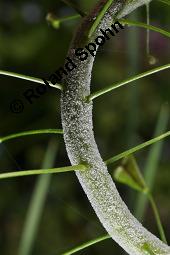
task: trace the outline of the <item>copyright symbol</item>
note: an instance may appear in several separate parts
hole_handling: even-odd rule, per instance
[[[20,100],[16,100],[12,101],[10,105],[10,109],[12,113],[22,113],[24,109],[24,105],[22,101]]]

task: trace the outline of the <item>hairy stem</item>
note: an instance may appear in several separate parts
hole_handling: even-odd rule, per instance
[[[100,155],[94,136],[92,118],[92,101],[88,102],[84,99],[90,95],[90,90],[91,76],[94,59],[91,55],[86,61],[82,61],[74,55],[75,49],[84,47],[89,41],[88,35],[93,24],[94,20],[103,9],[107,1],[101,0],[95,7],[88,16],[83,19],[71,43],[68,55],[78,67],[75,69],[61,81],[65,86],[65,90],[62,92],[61,103],[62,124],[64,133],[64,138],[68,155],[72,165],[84,163],[89,166],[88,171],[75,172],[92,206],[101,222],[111,237],[128,253],[132,255],[149,255],[153,254],[158,255],[166,255],[170,254],[170,247],[165,244],[160,240],[144,228],[135,218],[130,212],[120,196],[103,160]],[[90,40],[91,41],[101,34],[100,29],[109,29],[113,19],[121,18],[143,4],[149,3],[149,0],[141,1],[143,0],[115,0],[111,5],[102,18]]]

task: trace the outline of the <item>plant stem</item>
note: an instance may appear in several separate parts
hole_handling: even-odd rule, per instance
[[[81,17],[79,14],[68,16],[61,18],[54,17],[56,16],[51,13],[49,13],[46,18],[47,20],[51,25],[52,26],[56,29],[57,29],[59,28],[61,23],[64,22],[77,19]]]
[[[33,135],[42,134],[63,134],[63,130],[59,129],[42,129],[40,130],[33,130],[17,133],[2,137],[0,137],[0,143],[13,139],[25,136]]]
[[[118,160],[123,158],[140,150],[146,147],[167,137],[170,136],[170,131],[169,131],[165,133],[148,141],[141,144],[128,150],[121,153],[113,157],[112,157],[105,161],[106,164],[108,165],[113,163]]]
[[[74,3],[70,0],[62,0],[62,2],[63,2],[67,5],[72,8],[78,13],[81,14],[79,15],[83,17],[86,16],[86,13],[80,9],[77,5],[77,4]]]
[[[151,194],[152,193],[148,193],[147,195],[152,207],[155,217],[157,224],[160,234],[162,241],[167,244],[167,242],[163,227],[161,221],[158,210],[153,197]]]
[[[0,179],[4,179],[16,177],[23,176],[33,175],[46,174],[59,173],[73,171],[84,171],[88,169],[88,167],[84,165],[80,164],[80,165],[71,166],[56,168],[48,169],[32,170],[26,170],[14,172],[1,173],[0,175]]]
[[[97,28],[97,27],[105,14],[113,2],[113,0],[108,0],[101,11],[96,18],[96,19],[93,24],[89,32],[88,37],[89,38],[90,38]]]
[[[161,71],[166,69],[170,68],[170,64],[166,64],[166,65],[161,66],[145,72],[129,78],[121,82],[116,83],[109,86],[105,88],[91,94],[87,97],[86,97],[88,102],[89,102],[98,97],[113,90],[125,85],[134,81],[138,80],[142,78],[150,75]]]
[[[150,23],[143,23],[141,22],[124,19],[118,19],[118,21],[125,25],[133,26],[148,29],[146,30],[151,30],[155,32],[157,32],[167,37],[170,37],[170,32],[167,31],[149,24]],[[81,17],[81,15],[77,14],[78,15],[73,15],[69,16],[59,19],[52,17],[54,16],[50,14],[48,15],[47,16],[47,20],[51,22],[54,27],[55,27],[55,22],[57,22],[56,28],[57,27],[58,29],[58,24],[62,22],[65,22],[71,20],[76,19]],[[99,16],[101,17],[99,19],[98,16],[94,23],[89,33],[88,37],[90,38],[92,34],[93,34],[99,23],[102,17],[103,13],[103,11],[102,11]]]
[[[41,84],[44,84],[45,87],[44,81],[42,79],[29,76],[25,75],[12,72],[1,70],[0,71],[0,75],[3,75],[17,78],[25,80],[30,81]],[[54,87],[62,91],[63,90],[63,86],[60,84],[56,84],[54,85],[50,83],[52,82],[48,81],[48,82],[52,88],[53,87]]]
[[[133,21],[125,19],[120,19],[119,21],[123,24],[132,26],[139,27],[151,30],[159,33],[167,37],[170,37],[170,32],[164,30],[160,28],[147,24],[141,22]]]
[[[97,243],[105,240],[111,238],[109,235],[105,235],[100,237],[87,242],[81,245],[76,247],[77,248],[71,249],[71,250],[64,253],[61,255],[71,255],[88,247]]]

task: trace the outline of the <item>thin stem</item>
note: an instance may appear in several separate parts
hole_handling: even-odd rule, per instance
[[[116,83],[109,86],[105,88],[91,94],[87,97],[87,100],[88,102],[91,101],[96,98],[102,95],[111,91],[127,84],[140,79],[142,78],[150,75],[161,71],[166,69],[170,68],[170,64],[166,64],[168,65],[161,66],[145,72],[129,78],[121,82]]]
[[[158,143],[153,144],[151,147],[145,164],[143,173],[146,184],[147,182],[148,189],[149,189],[151,193],[155,182],[155,178],[158,167],[161,157],[163,144],[163,140]],[[160,112],[156,126],[154,134],[154,138],[161,134],[163,134],[166,130],[168,125],[169,119],[169,106],[165,105],[163,105]],[[136,217],[142,222],[143,220],[148,201],[147,197],[142,194],[139,194],[136,199],[136,202],[134,212]]]
[[[84,165],[80,164],[80,165],[71,166],[56,168],[48,169],[32,170],[26,170],[14,172],[9,172],[0,174],[0,179],[4,179],[16,177],[22,176],[35,175],[45,174],[60,173],[72,171],[84,171],[88,169],[88,167]]]
[[[105,240],[111,238],[109,235],[105,235],[103,236],[102,236],[93,240],[87,242],[79,246],[78,246],[75,248],[62,254],[63,255],[71,255],[88,247],[100,242]]]
[[[75,19],[77,19],[81,17],[79,14],[74,15],[65,17],[64,17],[58,20],[61,22],[65,22],[68,21]]]
[[[62,2],[63,2],[67,5],[72,8],[78,13],[81,14],[79,15],[83,17],[86,16],[86,13],[80,9],[77,5],[78,4],[76,4],[69,0],[62,0]]]
[[[170,32],[164,30],[160,28],[150,25],[149,25],[145,23],[134,21],[129,20],[125,19],[120,19],[119,21],[123,24],[132,26],[139,27],[147,29],[152,30],[161,34],[165,36],[170,37]]]
[[[79,14],[68,16],[61,18],[54,17],[56,16],[51,13],[48,13],[46,18],[47,20],[51,25],[52,26],[56,29],[58,29],[60,27],[61,23],[66,22],[68,21],[77,19],[81,17]]]
[[[13,139],[25,136],[33,135],[42,134],[63,134],[63,130],[59,129],[42,129],[40,130],[33,130],[17,133],[2,137],[0,137],[0,143]]]
[[[170,32],[167,31],[149,24],[148,19],[147,17],[147,24],[141,22],[124,19],[119,19],[120,22],[125,25],[133,26],[147,29],[148,31],[151,30],[155,32],[157,32],[167,37],[170,37]],[[60,19],[54,18],[55,17],[51,14],[48,14],[47,16],[47,20],[51,22],[53,26],[58,28],[59,24],[62,22],[63,22],[79,18],[82,16],[80,15],[73,15],[65,17]],[[101,15],[103,15],[103,10],[99,15],[96,20],[91,28],[91,29],[88,36],[90,38],[93,33],[97,27],[102,17]],[[56,22],[56,26],[55,24]],[[99,17],[101,18],[98,18]]]
[[[12,72],[1,70],[0,71],[0,75],[3,75],[17,78],[33,82],[45,85],[43,80],[42,79],[29,76],[25,75]],[[61,84],[57,84],[53,85],[49,80],[48,82],[50,86],[58,89],[62,91],[63,90],[63,86]]]
[[[97,16],[95,21],[94,22],[89,32],[88,37],[89,38],[90,38],[97,28],[97,27],[105,14],[113,2],[113,0],[108,0],[101,11]]]
[[[140,150],[148,146],[165,138],[169,136],[170,136],[170,131],[167,132],[150,140],[139,145],[132,148],[117,155],[113,157],[112,157],[105,161],[106,164],[108,165],[114,163],[114,162],[123,158]]]
[[[148,193],[147,195],[152,207],[155,217],[157,224],[160,234],[162,241],[167,244],[167,242],[163,227],[161,221],[157,207],[153,197],[151,194],[152,193]]]
[[[157,0],[160,2],[165,4],[170,5],[170,1],[168,0]]]

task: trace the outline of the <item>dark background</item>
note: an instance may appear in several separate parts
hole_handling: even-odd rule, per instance
[[[63,64],[72,35],[80,20],[65,22],[57,31],[49,25],[46,20],[47,13],[51,12],[59,17],[74,14],[73,10],[60,1],[15,1],[6,1],[0,0],[0,69],[37,77],[47,77]],[[132,86],[128,85],[98,98],[94,102],[94,125],[95,135],[102,157],[106,159],[142,142],[152,139],[161,107],[165,103],[169,108],[170,92],[169,69],[138,81]],[[93,211],[81,187],[73,173],[64,173],[52,176],[38,231],[31,254],[44,255],[60,254],[81,243],[106,233]],[[169,39],[159,34],[151,32],[150,46],[152,55],[156,58],[156,63],[153,67],[149,65],[146,54],[146,33],[145,29],[126,28],[99,50],[93,72],[92,89],[94,91],[143,71],[168,63],[170,55],[170,46]],[[10,77],[0,76],[0,136],[33,129],[61,128],[60,111],[60,92],[53,88],[30,105],[23,97],[23,93],[30,88],[37,88],[37,84]],[[4,255],[16,255],[18,248],[27,211],[32,193],[38,177],[31,176],[0,180],[0,253]],[[23,169],[40,169],[49,142],[52,138],[59,146],[54,167],[65,166],[70,164],[66,153],[63,139],[56,135],[40,135],[13,140],[0,145],[0,171],[5,172]],[[170,195],[170,143],[168,137],[164,142],[155,180],[153,193],[158,206],[168,241],[170,239],[170,224],[169,219],[170,205],[169,201]],[[170,21],[170,8],[157,1],[153,1],[150,7],[151,23],[168,31]],[[123,254],[122,249],[112,240],[107,240],[77,254]],[[135,197],[126,187],[117,183],[118,188],[123,199],[133,211],[136,202]],[[144,225],[155,234],[159,236],[151,208],[149,206],[144,217]],[[14,99],[21,99],[24,103],[24,111],[19,114],[11,113],[10,104]],[[143,170],[150,148],[147,148],[136,154],[139,165]],[[146,14],[145,7],[136,10],[131,19],[146,22]],[[82,9],[88,11],[96,1],[76,1]],[[118,163],[109,167],[111,174]]]

